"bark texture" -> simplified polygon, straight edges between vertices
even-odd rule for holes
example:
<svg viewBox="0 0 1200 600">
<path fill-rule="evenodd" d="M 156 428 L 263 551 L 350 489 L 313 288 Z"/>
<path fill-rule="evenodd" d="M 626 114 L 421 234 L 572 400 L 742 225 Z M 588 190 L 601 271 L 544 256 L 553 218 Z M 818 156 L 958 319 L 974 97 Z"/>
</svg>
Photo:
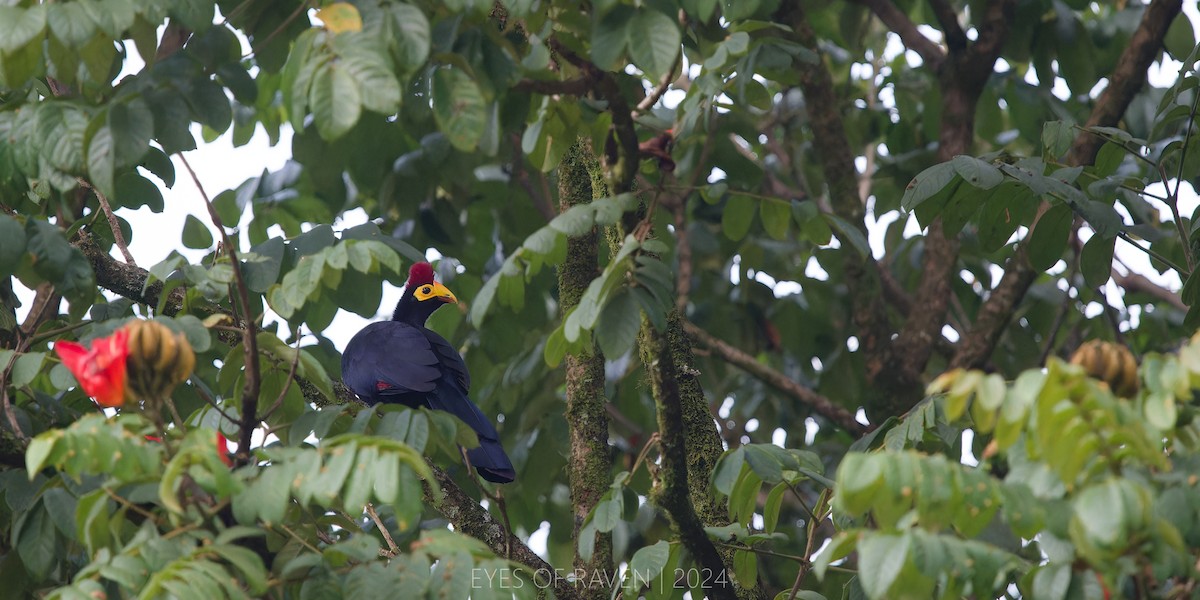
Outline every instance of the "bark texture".
<svg viewBox="0 0 1200 600">
<path fill-rule="evenodd" d="M 606 409 L 604 357 L 598 348 L 593 347 L 589 352 L 566 356 L 566 418 L 569 432 L 570 450 L 568 478 L 574 514 L 573 539 L 577 539 L 583 522 L 611 484 L 612 464 L 608 441 L 609 427 Z M 598 258 L 598 232 L 594 229 L 584 235 L 568 238 L 566 259 L 558 271 L 559 301 L 563 318 L 576 307 L 591 281 L 599 275 Z M 595 168 L 596 160 L 587 141 L 579 140 L 567 153 L 558 169 L 560 208 L 563 212 L 573 206 L 591 202 L 593 198 L 591 173 Z M 591 560 L 585 561 L 576 553 L 573 566 L 583 574 L 580 582 L 604 581 L 613 570 L 611 533 L 597 533 Z M 582 598 L 608 599 L 609 590 L 597 586 L 580 590 Z"/>
</svg>

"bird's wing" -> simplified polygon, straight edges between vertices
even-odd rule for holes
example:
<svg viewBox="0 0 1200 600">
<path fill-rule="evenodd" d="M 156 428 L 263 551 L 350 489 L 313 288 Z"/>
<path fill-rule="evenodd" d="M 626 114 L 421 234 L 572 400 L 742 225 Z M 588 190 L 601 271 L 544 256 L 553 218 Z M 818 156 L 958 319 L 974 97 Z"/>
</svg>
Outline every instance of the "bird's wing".
<svg viewBox="0 0 1200 600">
<path fill-rule="evenodd" d="M 437 333 L 427 329 L 422 330 L 443 368 L 452 373 L 464 392 L 470 390 L 470 377 L 469 372 L 461 355 L 448 341 Z"/>
<path fill-rule="evenodd" d="M 382 400 L 381 396 L 433 392 L 441 375 L 440 358 L 421 329 L 395 320 L 370 324 L 354 336 L 348 344 L 342 358 L 343 379 L 354 392 L 364 399 Z"/>
</svg>

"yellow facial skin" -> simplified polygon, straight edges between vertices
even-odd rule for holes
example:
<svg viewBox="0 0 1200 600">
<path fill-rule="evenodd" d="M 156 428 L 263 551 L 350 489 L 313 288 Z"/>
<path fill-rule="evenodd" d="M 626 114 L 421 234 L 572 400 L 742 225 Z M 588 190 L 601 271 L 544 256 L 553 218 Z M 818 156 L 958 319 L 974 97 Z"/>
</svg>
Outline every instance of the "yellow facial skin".
<svg viewBox="0 0 1200 600">
<path fill-rule="evenodd" d="M 424 301 L 434 299 L 449 303 L 458 303 L 455 295 L 447 288 L 440 283 L 435 282 L 431 284 L 426 284 L 419 287 L 414 291 L 414 297 L 419 301 Z"/>
</svg>

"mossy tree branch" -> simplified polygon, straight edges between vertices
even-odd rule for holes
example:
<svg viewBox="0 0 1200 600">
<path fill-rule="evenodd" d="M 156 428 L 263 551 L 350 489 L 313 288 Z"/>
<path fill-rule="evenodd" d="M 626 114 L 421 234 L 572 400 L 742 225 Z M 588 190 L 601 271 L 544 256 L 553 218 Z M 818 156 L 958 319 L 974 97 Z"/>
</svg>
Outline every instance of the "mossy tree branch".
<svg viewBox="0 0 1200 600">
<path fill-rule="evenodd" d="M 674 526 L 678 529 L 683 544 L 702 567 L 713 573 L 733 573 L 705 532 L 704 526 L 693 505 L 689 472 L 684 401 L 680 386 L 681 374 L 675 362 L 668 334 L 657 331 L 644 319 L 638 339 L 641 357 L 649 375 L 657 413 L 662 452 L 662 467 L 659 472 L 659 481 L 651 496 L 654 502 L 665 510 Z M 732 577 L 719 577 L 722 586 L 708 590 L 710 598 L 733 599 L 740 596 L 734 591 Z M 746 582 L 738 587 L 753 588 L 756 582 Z"/>
<path fill-rule="evenodd" d="M 548 585 L 553 589 L 556 599 L 575 600 L 583 598 L 566 577 L 555 576 L 555 568 L 544 560 L 521 540 L 507 530 L 505 526 L 475 500 L 458 487 L 451 476 L 441 469 L 431 464 L 434 475 L 441 490 L 441 495 L 433 495 L 426 487 L 426 496 L 432 507 L 444 516 L 454 525 L 456 530 L 484 542 L 492 551 L 501 556 L 508 554 L 508 558 L 529 568 L 532 572 L 526 573 L 532 577 L 549 575 L 548 580 L 537 580 L 538 585 Z"/>
<path fill-rule="evenodd" d="M 573 540 L 577 538 L 584 521 L 609 487 L 612 467 L 608 444 L 609 427 L 606 409 L 604 357 L 598 347 L 579 354 L 565 357 L 567 406 L 565 415 L 569 431 L 570 449 L 568 476 L 574 513 Z M 599 274 L 598 251 L 598 233 L 594 228 L 588 233 L 568 239 L 566 260 L 558 270 L 559 301 L 563 318 L 577 305 L 589 285 Z M 558 169 L 560 208 L 564 211 L 574 206 L 591 202 L 594 196 L 591 175 L 597 163 L 588 140 L 580 139 L 565 155 Z M 582 573 L 581 586 L 605 580 L 602 576 L 593 578 L 592 573 L 604 574 L 613 572 L 612 540 L 610 533 L 598 533 L 596 537 L 591 559 L 584 561 L 576 551 L 575 568 Z M 583 598 L 607 599 L 610 591 L 599 585 L 580 590 Z"/>
</svg>

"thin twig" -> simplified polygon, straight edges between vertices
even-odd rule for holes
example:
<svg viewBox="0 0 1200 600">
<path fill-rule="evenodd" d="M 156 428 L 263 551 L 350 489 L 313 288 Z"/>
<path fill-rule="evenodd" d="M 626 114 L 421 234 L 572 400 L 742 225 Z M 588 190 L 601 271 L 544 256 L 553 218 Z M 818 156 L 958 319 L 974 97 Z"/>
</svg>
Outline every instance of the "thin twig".
<svg viewBox="0 0 1200 600">
<path fill-rule="evenodd" d="M 245 328 L 243 332 L 243 341 L 245 348 L 246 379 L 243 391 L 240 429 L 238 447 L 238 458 L 244 462 L 249 460 L 253 430 L 257 428 L 257 405 L 261 382 L 256 329 L 249 302 L 249 293 L 241 271 L 236 246 L 230 238 L 208 195 L 205 191 L 198 177 L 181 152 L 179 157 L 192 179 L 203 199 L 211 220 L 220 233 L 223 243 L 229 254 L 231 266 L 234 276 L 237 299 L 241 306 L 241 315 Z"/>
<path fill-rule="evenodd" d="M 1155 259 L 1159 260 L 1180 274 L 1184 281 L 1190 273 L 1161 254 L 1149 247 L 1144 247 L 1136 243 L 1136 241 L 1124 231 L 1118 231 L 1116 236 Z"/>
<path fill-rule="evenodd" d="M 157 524 L 160 522 L 157 516 L 125 498 L 117 494 L 107 487 L 102 487 L 105 493 L 115 501 L 150 521 Z"/>
<path fill-rule="evenodd" d="M 137 266 L 135 261 L 129 250 L 118 222 L 109 202 L 105 195 L 80 176 L 75 179 L 81 186 L 90 190 L 97 198 L 103 211 L 106 216 L 114 237 L 114 241 L 122 253 L 127 263 L 131 265 Z"/>
<path fill-rule="evenodd" d="M 284 531 L 297 541 L 314 553 L 320 554 L 321 551 L 288 527 L 282 523 L 276 523 L 275 526 L 278 527 Z M 317 529 L 317 533 L 318 537 L 321 537 L 321 533 L 319 529 Z M 332 544 L 333 540 L 326 542 Z"/>
<path fill-rule="evenodd" d="M 777 390 L 797 400 L 844 429 L 853 436 L 860 436 L 867 432 L 867 428 L 857 421 L 852 413 L 823 396 L 804 386 L 739 349 L 719 339 L 689 321 L 684 321 L 684 329 L 688 335 L 701 345 L 713 350 L 722 359 L 750 374 Z"/>
<path fill-rule="evenodd" d="M 193 381 L 193 388 L 200 397 L 211 407 L 215 410 L 225 419 L 234 424 L 238 424 L 239 420 L 231 415 L 215 402 L 215 401 L 201 386 L 197 386 Z"/>
<path fill-rule="evenodd" d="M 811 557 L 814 550 L 815 533 L 821 522 L 823 522 L 826 514 L 826 508 L 829 498 L 829 489 L 824 489 L 818 499 L 816 507 L 816 511 L 822 514 L 821 518 L 814 517 L 809 523 L 807 529 L 807 539 L 805 552 L 793 586 L 788 596 L 788 600 L 793 600 L 797 594 L 801 584 L 812 564 Z M 839 569 L 831 566 L 830 569 Z"/>
<path fill-rule="evenodd" d="M 670 69 L 665 72 L 661 77 L 658 85 L 644 98 L 639 102 L 631 113 L 632 118 L 636 118 L 654 106 L 662 97 L 669 88 L 675 77 L 675 71 L 679 69 L 682 58 L 682 51 L 677 55 Z"/>
<path fill-rule="evenodd" d="M 626 480 L 626 486 L 636 472 L 639 466 L 646 458 L 651 448 L 660 445 L 660 435 L 658 432 L 654 432 L 646 443 L 636 459 L 629 473 L 629 476 Z"/>
<path fill-rule="evenodd" d="M 180 431 L 186 434 L 187 428 L 185 423 L 174 402 L 170 397 L 163 398 L 163 401 L 167 406 L 177 427 L 178 427 Z"/>
<path fill-rule="evenodd" d="M 368 515 L 373 521 L 383 537 L 388 546 L 388 551 L 380 550 L 380 554 L 389 558 L 394 557 L 400 554 L 400 550 L 387 528 L 383 523 L 371 503 L 365 504 L 365 510 Z"/>
<path fill-rule="evenodd" d="M 1071 263 L 1070 270 L 1065 279 L 1068 287 L 1066 291 L 1064 300 L 1052 324 L 1045 344 L 1039 357 L 1037 365 L 1044 365 L 1054 347 L 1058 332 L 1075 300 L 1070 297 L 1070 291 L 1080 267 L 1081 246 L 1078 237 L 1078 220 L 1073 225 L 1070 237 L 1070 242 L 1075 254 L 1075 259 Z"/>
<path fill-rule="evenodd" d="M 94 322 L 89 319 L 84 319 L 80 321 L 73 323 L 63 327 L 43 332 L 31 338 L 30 346 L 36 345 L 41 342 L 52 338 L 56 338 L 60 335 L 74 330 Z"/>
</svg>

